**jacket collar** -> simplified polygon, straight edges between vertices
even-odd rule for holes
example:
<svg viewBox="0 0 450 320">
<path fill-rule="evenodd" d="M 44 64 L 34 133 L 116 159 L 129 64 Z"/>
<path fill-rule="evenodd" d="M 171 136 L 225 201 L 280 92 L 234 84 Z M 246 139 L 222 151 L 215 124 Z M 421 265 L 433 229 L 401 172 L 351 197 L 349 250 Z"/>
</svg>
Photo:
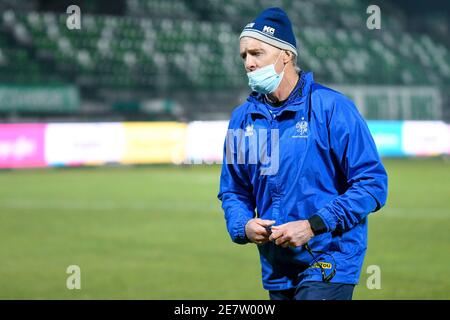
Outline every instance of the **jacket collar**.
<svg viewBox="0 0 450 320">
<path fill-rule="evenodd" d="M 298 83 L 287 99 L 280 107 L 285 107 L 282 112 L 289 111 L 297 112 L 301 109 L 304 102 L 307 97 L 308 97 L 311 86 L 314 82 L 313 77 L 313 73 L 311 72 L 306 73 L 301 71 Z M 245 113 L 260 114 L 266 117 L 270 117 L 270 116 L 266 107 L 267 101 L 265 95 L 256 92 L 252 92 L 246 100 L 251 103 L 249 107 Z"/>
</svg>

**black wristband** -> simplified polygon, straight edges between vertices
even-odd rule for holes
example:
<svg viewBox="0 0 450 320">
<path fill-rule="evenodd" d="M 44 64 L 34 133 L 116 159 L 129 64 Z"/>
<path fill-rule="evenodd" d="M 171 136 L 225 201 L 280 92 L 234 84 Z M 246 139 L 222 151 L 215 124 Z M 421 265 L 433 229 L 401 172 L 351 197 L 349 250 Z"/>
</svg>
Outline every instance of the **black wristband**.
<svg viewBox="0 0 450 320">
<path fill-rule="evenodd" d="M 314 215 L 308 219 L 309 222 L 314 235 L 318 235 L 327 232 L 327 228 L 326 225 L 323 220 L 319 215 Z"/>
</svg>

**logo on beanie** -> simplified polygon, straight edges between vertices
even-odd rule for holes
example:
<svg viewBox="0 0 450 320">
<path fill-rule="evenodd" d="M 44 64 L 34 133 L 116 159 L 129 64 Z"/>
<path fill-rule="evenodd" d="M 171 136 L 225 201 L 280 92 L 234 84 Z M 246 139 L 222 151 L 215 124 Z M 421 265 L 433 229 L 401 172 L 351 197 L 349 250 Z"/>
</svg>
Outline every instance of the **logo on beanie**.
<svg viewBox="0 0 450 320">
<path fill-rule="evenodd" d="M 249 23 L 244 27 L 247 28 L 252 28 L 253 27 L 255 23 Z"/>
<path fill-rule="evenodd" d="M 275 31 L 275 28 L 268 26 L 264 26 L 262 31 L 266 33 L 268 33 L 272 35 L 274 35 Z"/>
</svg>

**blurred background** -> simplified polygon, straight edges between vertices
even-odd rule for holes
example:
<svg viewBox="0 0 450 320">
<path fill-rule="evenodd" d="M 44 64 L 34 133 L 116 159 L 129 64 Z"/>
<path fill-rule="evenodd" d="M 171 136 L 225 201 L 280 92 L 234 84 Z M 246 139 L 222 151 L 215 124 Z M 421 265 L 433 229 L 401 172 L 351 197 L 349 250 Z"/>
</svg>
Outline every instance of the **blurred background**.
<svg viewBox="0 0 450 320">
<path fill-rule="evenodd" d="M 0 261 L 0 298 L 5 299 L 268 299 L 261 285 L 258 252 L 252 245 L 240 246 L 230 243 L 217 196 L 224 138 L 231 111 L 249 95 L 246 76 L 238 51 L 238 38 L 242 28 L 266 7 L 281 6 L 293 22 L 299 53 L 298 63 L 302 70 L 314 72 L 314 80 L 344 93 L 353 100 L 368 123 L 390 178 L 388 204 L 369 218 L 369 246 L 360 282 L 355 292 L 355 299 L 450 299 L 450 235 L 450 38 L 448 1 L 380 1 L 376 3 L 355 0 L 279 1 L 251 0 L 148 0 L 88 1 L 0 0 Z M 68 290 L 66 283 L 69 265 L 81 267 L 81 289 Z M 375 265 L 381 267 L 381 289 L 369 289 L 367 267 Z M 381 29 L 368 29 L 368 6 L 374 4 L 380 8 Z M 75 22 L 71 4 L 80 8 L 80 29 L 68 28 Z"/>
</svg>

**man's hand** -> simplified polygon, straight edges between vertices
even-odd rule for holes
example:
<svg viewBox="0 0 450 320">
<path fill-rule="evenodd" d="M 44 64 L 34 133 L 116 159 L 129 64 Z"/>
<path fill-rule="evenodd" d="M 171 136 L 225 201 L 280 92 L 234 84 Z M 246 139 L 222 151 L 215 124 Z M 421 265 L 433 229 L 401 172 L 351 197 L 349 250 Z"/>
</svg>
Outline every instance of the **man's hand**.
<svg viewBox="0 0 450 320">
<path fill-rule="evenodd" d="M 259 244 L 263 244 L 269 241 L 269 238 L 270 234 L 269 233 L 265 228 L 272 225 L 276 222 L 273 220 L 265 220 L 258 218 L 253 218 L 248 221 L 245 227 L 245 230 L 247 238 L 252 242 L 259 245 Z"/>
<path fill-rule="evenodd" d="M 275 240 L 275 244 L 280 245 L 285 248 L 289 246 L 293 247 L 297 247 L 301 246 L 309 241 L 314 235 L 308 220 L 300 220 L 286 223 L 282 225 L 272 227 L 272 233 L 269 238 L 269 242 Z"/>
</svg>

